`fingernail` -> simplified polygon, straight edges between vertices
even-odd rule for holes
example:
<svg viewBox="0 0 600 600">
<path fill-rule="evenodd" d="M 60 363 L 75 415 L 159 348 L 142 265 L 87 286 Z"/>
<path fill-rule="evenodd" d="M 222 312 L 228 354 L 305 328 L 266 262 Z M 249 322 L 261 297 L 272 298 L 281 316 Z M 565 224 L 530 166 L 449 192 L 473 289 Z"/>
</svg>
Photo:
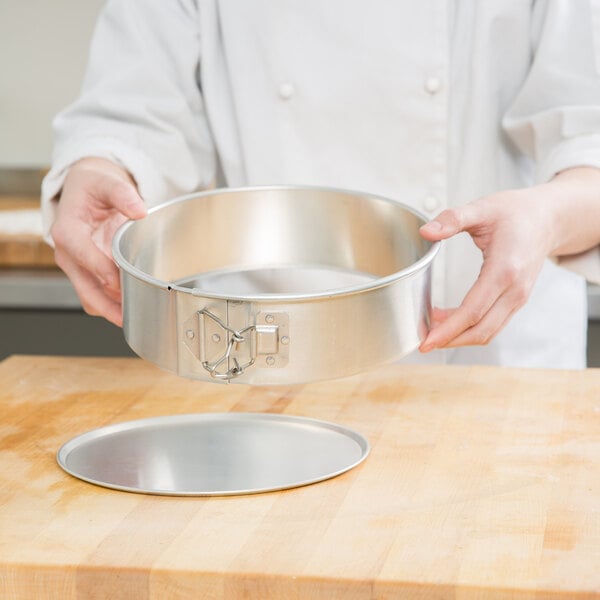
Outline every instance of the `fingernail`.
<svg viewBox="0 0 600 600">
<path fill-rule="evenodd" d="M 126 203 L 126 208 L 133 211 L 141 211 L 146 212 L 146 207 L 145 203 L 141 197 L 137 193 L 133 193 L 130 201 Z"/>
<path fill-rule="evenodd" d="M 147 212 L 145 205 L 140 203 L 132 203 L 127 205 L 127 210 L 130 215 L 136 215 L 145 216 Z"/>
<path fill-rule="evenodd" d="M 436 232 L 441 231 L 443 225 L 439 222 L 434 220 L 427 223 L 421 227 L 422 230 L 425 229 L 431 232 Z"/>
</svg>

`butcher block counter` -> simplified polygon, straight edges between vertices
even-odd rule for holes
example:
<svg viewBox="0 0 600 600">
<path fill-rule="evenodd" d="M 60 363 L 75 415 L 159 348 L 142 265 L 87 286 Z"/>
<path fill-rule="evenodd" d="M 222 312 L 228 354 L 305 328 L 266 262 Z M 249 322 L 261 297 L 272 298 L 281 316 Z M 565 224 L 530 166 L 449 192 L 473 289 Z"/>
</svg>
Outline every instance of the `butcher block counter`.
<svg viewBox="0 0 600 600">
<path fill-rule="evenodd" d="M 600 599 L 600 369 L 577 372 L 467 367 L 393 366 L 343 380 L 302 386 L 269 388 L 208 384 L 177 378 L 139 359 L 62 358 L 15 356 L 0 363 L 0 592 L 1 600 L 140 599 L 391 599 Z M 286 413 L 332 421 L 364 433 L 372 445 L 371 453 L 361 465 L 336 478 L 292 490 L 233 497 L 169 497 L 144 495 L 106 489 L 72 478 L 58 467 L 54 456 L 61 445 L 78 434 L 103 425 L 154 416 L 227 411 Z"/>
<path fill-rule="evenodd" d="M 0 194 L 0 268 L 57 268 L 55 261 L 53 249 L 44 242 L 41 233 L 41 220 L 39 195 L 14 195 Z"/>
</svg>

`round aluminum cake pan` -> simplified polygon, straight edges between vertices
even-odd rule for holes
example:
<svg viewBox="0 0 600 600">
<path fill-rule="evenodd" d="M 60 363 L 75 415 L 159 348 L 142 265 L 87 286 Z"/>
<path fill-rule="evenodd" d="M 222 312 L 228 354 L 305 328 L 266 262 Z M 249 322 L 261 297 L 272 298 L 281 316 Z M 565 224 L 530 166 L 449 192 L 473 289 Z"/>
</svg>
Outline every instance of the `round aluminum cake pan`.
<svg viewBox="0 0 600 600">
<path fill-rule="evenodd" d="M 357 192 L 317 187 L 275 186 L 216 190 L 180 197 L 150 210 L 145 219 L 124 223 L 113 239 L 113 253 L 121 272 L 125 339 L 137 355 L 182 376 L 203 380 L 261 385 L 302 383 L 351 375 L 400 358 L 415 350 L 428 332 L 431 307 L 431 268 L 439 246 L 422 239 L 418 230 L 428 219 L 408 206 L 386 198 Z"/>
</svg>

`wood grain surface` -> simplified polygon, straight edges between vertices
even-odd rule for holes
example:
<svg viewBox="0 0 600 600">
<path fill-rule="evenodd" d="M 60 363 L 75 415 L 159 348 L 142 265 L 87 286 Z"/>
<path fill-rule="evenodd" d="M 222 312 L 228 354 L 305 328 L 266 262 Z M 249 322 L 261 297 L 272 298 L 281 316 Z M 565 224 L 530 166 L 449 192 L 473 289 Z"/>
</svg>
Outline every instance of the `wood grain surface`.
<svg viewBox="0 0 600 600">
<path fill-rule="evenodd" d="M 468 367 L 392 367 L 341 380 L 303 386 L 267 388 L 202 383 L 179 378 L 138 359 L 11 357 L 0 364 L 0 599 L 194 600 L 199 599 L 447 599 L 600 599 L 600 369 L 575 372 Z M 372 444 L 371 454 L 362 465 L 334 479 L 289 491 L 225 498 L 180 498 L 151 496 L 103 489 L 68 476 L 54 462 L 58 447 L 76 435 L 106 424 L 159 415 L 227 411 L 276 412 L 334 421 L 362 432 Z"/>
<path fill-rule="evenodd" d="M 0 268 L 45 268 L 56 269 L 58 268 L 54 259 L 54 251 L 40 236 L 28 234 L 5 235 L 0 233 Z"/>
<path fill-rule="evenodd" d="M 13 234 L 7 234 L 0 231 L 0 268 L 58 268 L 55 262 L 53 249 L 38 235 L 25 233 Z M 12 195 L 0 195 L 0 211 L 7 211 L 39 209 L 40 201 L 38 196 Z"/>
</svg>

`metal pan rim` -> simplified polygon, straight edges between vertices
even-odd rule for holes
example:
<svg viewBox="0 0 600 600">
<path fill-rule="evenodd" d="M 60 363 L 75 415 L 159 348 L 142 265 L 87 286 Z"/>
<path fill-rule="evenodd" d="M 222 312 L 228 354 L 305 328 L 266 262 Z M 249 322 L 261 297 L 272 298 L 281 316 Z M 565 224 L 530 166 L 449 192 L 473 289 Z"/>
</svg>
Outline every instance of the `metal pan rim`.
<svg viewBox="0 0 600 600">
<path fill-rule="evenodd" d="M 420 271 L 434 259 L 440 248 L 441 242 L 434 242 L 423 256 L 406 268 L 381 278 L 376 278 L 368 282 L 324 292 L 285 294 L 280 293 L 247 295 L 241 294 L 222 294 L 203 290 L 195 294 L 193 289 L 155 278 L 130 263 L 124 257 L 119 247 L 121 239 L 128 229 L 135 225 L 136 221 L 128 221 L 118 229 L 113 239 L 112 250 L 115 263 L 127 274 L 143 282 L 158 288 L 194 296 L 199 295 L 205 298 L 251 302 L 290 302 L 315 301 L 367 292 L 389 285 L 402 279 L 407 278 Z M 398 206 L 427 223 L 428 217 L 409 206 L 386 197 L 354 190 L 330 187 L 303 185 L 271 185 L 269 186 L 251 186 L 232 188 L 219 188 L 178 197 L 150 209 L 147 214 L 152 214 L 183 202 L 217 194 L 236 194 L 245 192 L 309 190 L 345 194 L 381 201 Z"/>
</svg>

